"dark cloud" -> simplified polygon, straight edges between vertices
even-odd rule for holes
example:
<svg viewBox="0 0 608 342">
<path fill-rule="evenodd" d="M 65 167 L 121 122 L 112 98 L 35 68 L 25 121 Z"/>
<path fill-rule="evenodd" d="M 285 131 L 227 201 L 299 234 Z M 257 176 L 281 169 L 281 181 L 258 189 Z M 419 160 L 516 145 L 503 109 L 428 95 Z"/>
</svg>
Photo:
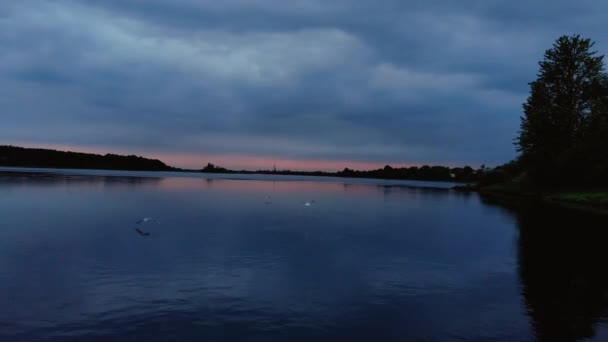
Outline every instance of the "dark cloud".
<svg viewBox="0 0 608 342">
<path fill-rule="evenodd" d="M 518 127 L 521 107 L 543 52 L 561 34 L 579 33 L 597 40 L 600 53 L 605 51 L 608 34 L 603 28 L 608 6 L 599 1 L 553 1 L 550 6 L 544 1 L 511 2 L 503 1 L 323 1 L 235 0 L 219 1 L 185 0 L 58 0 L 45 2 L 27 1 L 0 3 L 0 87 L 3 118 L 0 133 L 6 143 L 19 142 L 89 146 L 169 153 L 259 155 L 277 158 L 419 163 L 494 164 L 507 161 L 516 155 L 512 143 Z"/>
</svg>

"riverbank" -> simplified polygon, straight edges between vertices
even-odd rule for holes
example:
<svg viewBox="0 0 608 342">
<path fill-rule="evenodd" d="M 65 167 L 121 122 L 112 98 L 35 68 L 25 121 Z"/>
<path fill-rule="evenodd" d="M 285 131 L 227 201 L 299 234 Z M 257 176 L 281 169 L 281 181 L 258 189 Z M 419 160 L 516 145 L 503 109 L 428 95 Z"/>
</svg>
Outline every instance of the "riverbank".
<svg viewBox="0 0 608 342">
<path fill-rule="evenodd" d="M 608 192 L 596 191 L 592 192 L 572 192 L 558 193 L 545 196 L 544 201 L 565 207 L 597 213 L 605 215 L 608 215 Z"/>
<path fill-rule="evenodd" d="M 608 215 L 608 192 L 604 189 L 599 190 L 581 189 L 572 189 L 534 190 L 524 185 L 520 182 L 510 182 L 481 187 L 474 185 L 458 186 L 453 189 L 460 191 L 472 191 L 480 193 L 480 195 L 507 202 L 528 201 L 536 201 L 571 209 L 593 213 L 597 214 Z"/>
</svg>

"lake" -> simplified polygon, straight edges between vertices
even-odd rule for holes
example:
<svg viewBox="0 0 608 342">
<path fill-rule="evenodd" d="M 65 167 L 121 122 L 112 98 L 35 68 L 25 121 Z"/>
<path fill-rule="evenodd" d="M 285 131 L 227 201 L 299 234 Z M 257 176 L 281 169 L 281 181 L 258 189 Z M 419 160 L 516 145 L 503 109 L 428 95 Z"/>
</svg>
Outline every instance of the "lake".
<svg viewBox="0 0 608 342">
<path fill-rule="evenodd" d="M 191 174 L 0 168 L 0 341 L 480 341 L 607 341 L 608 333 L 608 218 L 529 203 L 499 204 L 475 194 L 452 191 L 449 183 L 279 176 Z M 146 216 L 154 219 L 135 224 Z M 136 228 L 150 236 L 139 235 Z"/>
</svg>

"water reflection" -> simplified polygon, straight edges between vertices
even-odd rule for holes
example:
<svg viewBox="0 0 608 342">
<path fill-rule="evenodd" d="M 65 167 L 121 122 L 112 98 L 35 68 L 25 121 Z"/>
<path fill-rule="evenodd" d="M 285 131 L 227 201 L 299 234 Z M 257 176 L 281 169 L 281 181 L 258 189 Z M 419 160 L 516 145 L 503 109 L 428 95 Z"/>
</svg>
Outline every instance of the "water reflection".
<svg viewBox="0 0 608 342">
<path fill-rule="evenodd" d="M 7 189 L 12 196 L 0 196 L 0 295 L 0 339 L 13 340 L 147 340 L 217 340 L 280 341 L 455 340 L 532 341 L 574 341 L 589 337 L 598 342 L 607 336 L 603 322 L 608 298 L 608 276 L 602 272 L 608 257 L 603 245 L 608 239 L 606 219 L 528 204 L 504 205 L 481 199 L 477 194 L 440 189 L 397 186 L 393 184 L 359 184 L 296 179 L 291 181 L 206 179 L 199 177 L 80 176 L 72 174 L 0 174 L 0 193 Z M 157 217 L 164 224 L 149 238 L 143 239 L 133 232 L 131 224 L 143 216 Z M 318 201 L 312 209 L 302 206 L 304 199 Z M 265 197 L 272 194 L 272 205 L 264 204 Z"/>
<path fill-rule="evenodd" d="M 70 185 L 75 186 L 92 186 L 99 187 L 128 186 L 132 187 L 145 186 L 157 186 L 162 182 L 162 178 L 154 177 L 126 176 L 81 175 L 75 174 L 48 173 L 27 172 L 29 173 L 17 172 L 10 172 L 0 171 L 0 187 L 4 189 L 35 186 L 53 186 L 58 187 Z"/>
<path fill-rule="evenodd" d="M 566 211 L 560 212 L 551 207 L 532 210 L 523 210 L 518 216 L 520 234 L 519 245 L 519 268 L 522 284 L 522 292 L 530 318 L 540 341 L 575 341 L 596 336 L 597 322 L 606 317 L 608 306 L 608 273 L 606 269 L 608 262 L 608 226 L 605 218 Z"/>
<path fill-rule="evenodd" d="M 538 341 L 579 341 L 589 339 L 605 341 L 607 337 L 601 325 L 608 316 L 608 273 L 606 269 L 608 262 L 608 217 L 558 208 L 529 201 L 519 202 L 506 202 L 484 197 L 484 203 L 498 205 L 507 213 L 516 217 L 519 233 L 517 248 L 518 254 L 518 270 L 521 281 L 521 290 L 527 313 Z"/>
<path fill-rule="evenodd" d="M 423 196 L 444 197 L 447 190 L 444 184 L 439 184 L 437 188 L 429 186 L 428 182 L 415 182 L 411 185 L 367 184 L 367 179 L 355 180 L 363 183 L 347 183 L 352 180 L 339 179 L 335 182 L 329 182 L 321 177 L 311 177 L 307 180 L 303 181 L 296 177 L 288 181 L 276 181 L 270 176 L 259 179 L 261 175 L 252 175 L 256 177 L 248 180 L 244 175 L 242 179 L 204 178 L 199 174 L 194 174 L 188 178 L 188 174 L 182 177 L 167 176 L 159 172 L 157 177 L 137 175 L 135 171 L 133 176 L 125 175 L 104 175 L 101 170 L 93 174 L 87 174 L 88 170 L 83 170 L 83 174 L 73 173 L 52 172 L 48 171 L 42 172 L 13 172 L 0 169 L 0 186 L 7 188 L 41 185 L 64 187 L 69 185 L 76 186 L 117 187 L 123 186 L 140 187 L 159 190 L 186 191 L 216 190 L 221 192 L 256 193 L 332 193 L 347 192 L 355 194 L 378 194 L 377 190 L 381 189 L 385 197 L 396 191 L 407 189 L 409 193 Z"/>
</svg>

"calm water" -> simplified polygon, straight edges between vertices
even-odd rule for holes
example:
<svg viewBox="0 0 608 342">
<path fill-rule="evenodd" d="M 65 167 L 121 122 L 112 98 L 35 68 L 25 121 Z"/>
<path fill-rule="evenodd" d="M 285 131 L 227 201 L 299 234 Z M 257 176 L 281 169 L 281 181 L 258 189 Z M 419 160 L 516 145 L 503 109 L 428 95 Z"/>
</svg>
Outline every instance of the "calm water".
<svg viewBox="0 0 608 342">
<path fill-rule="evenodd" d="M 5 341 L 136 341 L 549 341 L 608 341 L 608 219 L 537 206 L 503 207 L 473 195 L 446 190 L 449 184 L 279 177 L 275 178 L 235 176 L 204 179 L 200 175 L 79 171 L 27 174 L 0 172 L 0 340 Z M 161 221 L 142 224 L 142 229 L 151 233 L 147 238 L 136 234 L 134 223 L 144 216 Z M 315 199 L 310 208 L 302 203 Z"/>
</svg>

